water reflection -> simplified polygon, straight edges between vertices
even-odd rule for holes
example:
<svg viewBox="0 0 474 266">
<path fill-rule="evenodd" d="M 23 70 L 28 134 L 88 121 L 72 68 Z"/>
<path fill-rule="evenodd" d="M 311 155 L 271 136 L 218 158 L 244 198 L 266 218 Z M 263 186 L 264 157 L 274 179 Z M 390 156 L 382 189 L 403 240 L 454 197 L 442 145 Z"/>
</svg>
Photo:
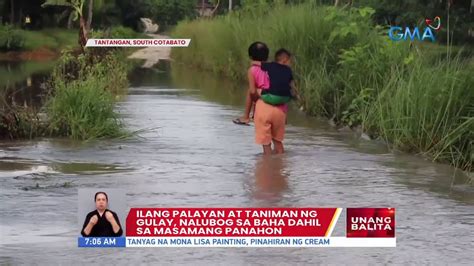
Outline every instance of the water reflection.
<svg viewBox="0 0 474 266">
<path fill-rule="evenodd" d="M 280 200 L 283 194 L 288 188 L 288 177 L 286 171 L 286 158 L 284 154 L 282 155 L 262 156 L 256 161 L 254 175 L 255 173 L 255 185 L 254 198 L 261 200 L 276 201 Z"/>
<path fill-rule="evenodd" d="M 44 87 L 42 84 L 47 80 L 49 73 L 54 66 L 55 61 L 47 62 L 32 62 L 29 61 L 25 62 L 0 62 L 0 97 L 3 98 L 2 104 L 13 104 L 32 107 L 41 107 L 41 98 L 44 93 Z"/>
<path fill-rule="evenodd" d="M 208 71 L 199 71 L 191 70 L 185 66 L 177 63 L 173 63 L 171 69 L 171 76 L 172 80 L 171 87 L 187 89 L 192 89 L 189 94 L 207 101 L 216 102 L 220 104 L 235 106 L 241 106 L 245 101 L 245 94 L 246 88 L 244 83 L 235 80 L 227 79 L 223 77 L 217 79 L 213 73 Z M 184 76 L 183 73 L 187 73 Z"/>
<path fill-rule="evenodd" d="M 474 203 L 474 188 L 472 184 L 473 174 L 458 169 L 454 169 L 450 165 L 433 163 L 429 161 L 409 155 L 393 156 L 393 160 L 388 160 L 382 163 L 382 164 L 392 168 L 396 175 L 395 182 L 402 184 L 411 189 L 434 192 L 444 197 L 455 199 L 461 202 L 470 204 Z"/>
</svg>

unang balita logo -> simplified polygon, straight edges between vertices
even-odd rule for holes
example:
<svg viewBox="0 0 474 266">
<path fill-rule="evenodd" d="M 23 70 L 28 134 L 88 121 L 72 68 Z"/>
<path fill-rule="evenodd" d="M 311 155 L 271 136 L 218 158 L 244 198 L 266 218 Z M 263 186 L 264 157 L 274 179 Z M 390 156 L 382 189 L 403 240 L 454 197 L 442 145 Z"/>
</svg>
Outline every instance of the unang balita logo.
<svg viewBox="0 0 474 266">
<path fill-rule="evenodd" d="M 430 41 L 435 42 L 435 32 L 439 31 L 441 27 L 441 19 L 438 15 L 433 19 L 425 19 L 426 26 L 423 31 L 422 36 L 418 27 L 414 27 L 413 29 L 409 27 L 391 26 L 388 33 L 389 37 L 392 41 L 399 41 L 403 40 L 406 41 L 408 37 L 412 42 L 416 39 L 423 41 L 426 39 L 432 40 Z"/>
<path fill-rule="evenodd" d="M 361 237 L 380 237 L 391 238 L 395 237 L 395 208 L 347 208 L 346 227 L 346 235 L 348 238 Z"/>
</svg>

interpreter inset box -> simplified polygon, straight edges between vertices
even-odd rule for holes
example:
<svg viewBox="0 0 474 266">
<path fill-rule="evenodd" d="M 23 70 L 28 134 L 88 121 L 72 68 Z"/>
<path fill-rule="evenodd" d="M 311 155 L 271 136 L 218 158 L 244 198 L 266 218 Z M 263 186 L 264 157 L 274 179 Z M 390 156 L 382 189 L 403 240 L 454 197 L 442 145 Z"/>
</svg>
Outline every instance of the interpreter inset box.
<svg viewBox="0 0 474 266">
<path fill-rule="evenodd" d="M 82 188 L 78 190 L 78 229 L 77 227 L 78 236 L 87 237 L 120 237 L 125 236 L 126 220 L 126 197 L 125 190 L 121 189 L 101 188 Z"/>
</svg>

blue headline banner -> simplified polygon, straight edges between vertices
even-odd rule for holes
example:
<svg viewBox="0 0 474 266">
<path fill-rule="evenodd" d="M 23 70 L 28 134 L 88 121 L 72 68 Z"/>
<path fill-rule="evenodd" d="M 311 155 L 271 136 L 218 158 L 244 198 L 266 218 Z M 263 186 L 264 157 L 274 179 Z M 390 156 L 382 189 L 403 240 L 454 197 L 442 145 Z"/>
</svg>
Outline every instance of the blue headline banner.
<svg viewBox="0 0 474 266">
<path fill-rule="evenodd" d="M 125 247 L 126 245 L 126 241 L 125 237 L 78 237 L 78 247 L 93 247 L 97 248 L 120 247 Z"/>
</svg>

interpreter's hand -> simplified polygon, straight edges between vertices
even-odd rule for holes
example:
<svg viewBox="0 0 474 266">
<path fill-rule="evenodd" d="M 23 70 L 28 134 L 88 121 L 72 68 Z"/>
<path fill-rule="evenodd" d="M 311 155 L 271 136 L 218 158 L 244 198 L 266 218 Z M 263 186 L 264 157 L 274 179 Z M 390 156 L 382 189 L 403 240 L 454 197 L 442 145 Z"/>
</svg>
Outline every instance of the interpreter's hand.
<svg viewBox="0 0 474 266">
<path fill-rule="evenodd" d="M 106 211 L 105 214 L 106 219 L 110 222 L 112 223 L 112 221 L 115 221 L 113 214 L 109 211 Z"/>
<path fill-rule="evenodd" d="M 91 217 L 89 223 L 93 225 L 97 224 L 98 220 L 98 219 L 97 215 L 95 215 Z"/>
</svg>

